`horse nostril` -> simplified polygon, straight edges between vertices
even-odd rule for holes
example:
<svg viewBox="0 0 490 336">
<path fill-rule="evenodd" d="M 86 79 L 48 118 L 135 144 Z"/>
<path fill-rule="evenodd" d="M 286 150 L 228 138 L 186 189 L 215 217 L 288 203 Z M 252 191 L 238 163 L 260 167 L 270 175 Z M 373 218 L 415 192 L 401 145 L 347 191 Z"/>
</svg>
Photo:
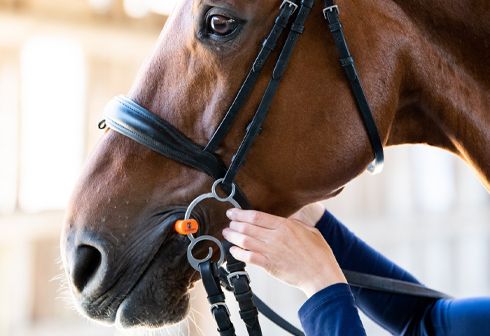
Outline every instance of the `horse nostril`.
<svg viewBox="0 0 490 336">
<path fill-rule="evenodd" d="M 100 251 L 96 248 L 92 246 L 86 245 L 82 245 L 77 248 L 75 258 L 74 267 L 72 272 L 73 282 L 76 287 L 81 293 L 91 278 L 96 274 L 101 262 L 102 257 Z"/>
</svg>

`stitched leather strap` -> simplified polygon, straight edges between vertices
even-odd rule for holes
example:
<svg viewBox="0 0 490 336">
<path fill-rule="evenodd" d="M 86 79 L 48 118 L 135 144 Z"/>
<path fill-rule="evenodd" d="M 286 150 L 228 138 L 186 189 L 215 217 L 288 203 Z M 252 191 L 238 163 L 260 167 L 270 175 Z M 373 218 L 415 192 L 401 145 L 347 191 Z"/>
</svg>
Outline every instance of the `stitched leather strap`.
<svg viewBox="0 0 490 336">
<path fill-rule="evenodd" d="M 218 327 L 218 331 L 221 336 L 235 336 L 235 330 L 231 321 L 228 308 L 225 303 L 225 296 L 220 285 L 218 271 L 215 263 L 208 261 L 200 264 L 199 269 L 205 290 L 207 294 L 207 299 L 211 306 L 211 311 Z"/>
<path fill-rule="evenodd" d="M 368 274 L 346 270 L 342 270 L 349 284 L 354 287 L 394 294 L 399 294 L 436 299 L 451 298 L 450 296 L 441 292 L 428 288 L 427 287 L 409 282 Z"/>
<path fill-rule="evenodd" d="M 368 170 L 372 173 L 378 173 L 382 170 L 384 162 L 384 154 L 383 147 L 375 121 L 360 81 L 356 68 L 354 60 L 349 50 L 342 26 L 340 21 L 338 7 L 335 5 L 333 0 L 324 0 L 325 5 L 324 14 L 327 21 L 335 43 L 340 59 L 340 63 L 345 73 L 351 88 L 351 90 L 360 113 L 371 144 L 374 152 L 374 161 L 369 165 Z"/>
<path fill-rule="evenodd" d="M 227 256 L 227 261 L 226 266 L 228 274 L 237 274 L 229 279 L 229 283 L 236 300 L 238 303 L 240 311 L 240 316 L 244 323 L 250 336 L 261 336 L 262 333 L 258 316 L 258 311 L 253 300 L 253 293 L 250 284 L 248 275 L 245 271 L 246 264 L 235 259 L 229 252 L 230 243 L 224 242 L 224 244 Z"/>
<path fill-rule="evenodd" d="M 108 127 L 117 132 L 168 158 L 203 172 L 210 176 L 216 180 L 224 176 L 226 170 L 226 166 L 219 157 L 214 154 L 204 151 L 203 148 L 195 143 L 166 121 L 153 114 L 130 99 L 123 96 L 119 96 L 112 99 L 106 107 L 104 114 L 105 121 Z M 250 209 L 250 204 L 243 193 L 237 185 L 235 197 L 240 206 L 245 209 Z M 231 185 L 220 185 L 228 194 L 231 190 Z"/>
<path fill-rule="evenodd" d="M 287 39 L 274 68 L 272 78 L 269 82 L 260 104 L 251 122 L 247 128 L 246 133 L 236 153 L 233 157 L 232 161 L 224 178 L 223 185 L 229 185 L 234 181 L 236 176 L 257 136 L 260 134 L 262 126 L 266 118 L 274 97 L 279 87 L 280 82 L 288 65 L 292 55 L 294 48 L 299 37 L 304 30 L 304 26 L 307 18 L 311 10 L 315 0 L 303 0 L 293 23 Z"/>
<path fill-rule="evenodd" d="M 269 35 L 264 41 L 260 50 L 250 70 L 237 95 L 222 121 L 216 130 L 205 149 L 207 152 L 214 152 L 218 147 L 228 133 L 237 115 L 238 114 L 253 90 L 263 68 L 272 52 L 276 47 L 278 40 L 287 26 L 291 17 L 295 11 L 295 7 L 286 3 L 281 7 L 280 12 L 275 21 L 275 23 Z"/>
</svg>

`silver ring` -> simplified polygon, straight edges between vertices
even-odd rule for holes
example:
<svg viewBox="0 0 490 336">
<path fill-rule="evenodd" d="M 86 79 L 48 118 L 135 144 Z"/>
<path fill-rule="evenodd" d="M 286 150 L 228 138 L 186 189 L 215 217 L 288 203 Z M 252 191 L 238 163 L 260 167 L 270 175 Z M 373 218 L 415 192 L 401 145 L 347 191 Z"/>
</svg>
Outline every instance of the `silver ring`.
<svg viewBox="0 0 490 336">
<path fill-rule="evenodd" d="M 220 256 L 217 265 L 218 267 L 222 265 L 224 261 L 225 255 L 224 248 L 221 242 L 217 238 L 210 236 L 205 235 L 197 238 L 193 238 L 187 250 L 187 256 L 189 264 L 197 271 L 199 271 L 199 264 L 209 261 L 213 256 L 213 250 L 210 246 L 208 249 L 208 254 L 205 258 L 201 259 L 194 257 L 193 251 L 197 244 L 204 241 L 209 241 L 216 244 L 220 251 Z"/>
<path fill-rule="evenodd" d="M 207 256 L 203 259 L 199 259 L 193 256 L 193 251 L 197 244 L 204 241 L 208 241 L 217 245 L 220 251 L 220 256 L 217 263 L 218 267 L 223 264 L 225 257 L 224 247 L 218 239 L 212 236 L 207 235 L 196 238 L 192 233 L 187 235 L 190 241 L 187 251 L 187 257 L 190 264 L 195 270 L 199 271 L 199 264 L 210 260 L 213 256 L 213 249 L 209 247 Z M 229 203 L 236 208 L 241 208 L 240 204 L 234 199 L 236 188 L 235 184 L 232 184 L 232 190 L 229 196 L 225 198 L 217 196 L 216 189 L 219 184 L 223 182 L 223 178 L 214 182 L 211 193 L 203 194 L 194 199 L 189 205 L 184 216 L 184 220 L 188 220 L 191 219 L 192 213 L 195 207 L 200 203 L 208 199 L 214 199 L 222 203 Z"/>
<path fill-rule="evenodd" d="M 228 202 L 234 198 L 236 191 L 236 186 L 233 182 L 232 185 L 232 189 L 230 194 L 226 197 L 220 197 L 217 192 L 216 189 L 224 180 L 223 178 L 216 180 L 213 184 L 211 191 L 211 192 L 214 196 L 215 199 L 221 202 Z"/>
</svg>

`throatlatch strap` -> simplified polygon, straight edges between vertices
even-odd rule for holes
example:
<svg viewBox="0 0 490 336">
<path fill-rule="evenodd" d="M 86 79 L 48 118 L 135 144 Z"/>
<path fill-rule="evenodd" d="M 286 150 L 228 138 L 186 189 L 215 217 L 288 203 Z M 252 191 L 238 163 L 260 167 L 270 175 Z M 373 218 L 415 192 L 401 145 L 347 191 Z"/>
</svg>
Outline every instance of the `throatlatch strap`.
<svg viewBox="0 0 490 336">
<path fill-rule="evenodd" d="M 340 57 L 340 63 L 345 73 L 351 88 L 354 98 L 359 110 L 373 150 L 375 159 L 373 163 L 369 165 L 368 170 L 374 174 L 382 170 L 384 162 L 384 154 L 383 147 L 375 121 L 360 81 L 356 68 L 354 60 L 349 50 L 340 20 L 338 7 L 335 5 L 333 0 L 325 0 L 324 16 L 327 21 Z"/>
<path fill-rule="evenodd" d="M 275 21 L 275 23 L 269 35 L 264 41 L 262 47 L 251 68 L 237 95 L 225 116 L 216 130 L 205 149 L 207 152 L 214 152 L 228 133 L 234 120 L 253 90 L 262 70 L 268 59 L 271 53 L 275 48 L 279 38 L 282 34 L 295 10 L 294 5 L 282 5 L 280 12 Z"/>
</svg>

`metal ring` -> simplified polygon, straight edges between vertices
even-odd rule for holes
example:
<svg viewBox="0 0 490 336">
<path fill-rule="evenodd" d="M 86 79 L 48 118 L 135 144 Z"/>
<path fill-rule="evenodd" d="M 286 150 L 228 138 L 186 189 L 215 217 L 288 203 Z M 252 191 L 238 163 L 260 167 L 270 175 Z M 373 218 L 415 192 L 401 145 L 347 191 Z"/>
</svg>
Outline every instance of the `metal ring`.
<svg viewBox="0 0 490 336">
<path fill-rule="evenodd" d="M 219 267 L 224 263 L 225 255 L 224 248 L 222 244 L 217 238 L 207 235 L 196 238 L 193 234 L 187 234 L 190 241 L 187 251 L 187 256 L 189 264 L 196 270 L 199 271 L 199 264 L 210 260 L 213 256 L 213 249 L 209 247 L 207 256 L 203 259 L 199 259 L 193 256 L 193 251 L 197 244 L 204 241 L 209 241 L 216 244 L 219 248 L 220 252 L 220 256 L 217 263 Z M 232 190 L 229 196 L 225 198 L 219 197 L 216 192 L 216 188 L 224 179 L 220 179 L 214 182 L 211 193 L 203 194 L 194 199 L 189 205 L 186 211 L 184 218 L 186 220 L 191 219 L 192 213 L 195 207 L 204 200 L 213 199 L 223 203 L 229 203 L 237 208 L 241 208 L 240 204 L 233 198 L 237 187 L 232 183 Z"/>
<path fill-rule="evenodd" d="M 231 185 L 232 185 L 232 189 L 230 193 L 227 197 L 220 197 L 217 192 L 216 189 L 224 180 L 223 178 L 216 180 L 213 184 L 211 191 L 215 199 L 221 202 L 228 202 L 232 199 L 234 198 L 236 191 L 236 186 L 233 182 Z"/>
<path fill-rule="evenodd" d="M 382 172 L 384 167 L 384 163 L 383 161 L 379 162 L 378 159 L 376 159 L 369 164 L 367 169 L 370 174 L 372 175 L 376 175 Z"/>
<path fill-rule="evenodd" d="M 101 130 L 103 130 L 107 127 L 106 120 L 104 119 L 102 120 L 98 123 L 98 128 Z"/>
<path fill-rule="evenodd" d="M 199 271 L 199 264 L 210 260 L 213 256 L 213 249 L 209 246 L 208 254 L 205 258 L 201 259 L 194 257 L 193 251 L 197 244 L 204 241 L 209 241 L 216 244 L 220 251 L 220 256 L 217 265 L 218 267 L 222 265 L 224 261 L 225 257 L 224 247 L 220 241 L 216 238 L 211 236 L 206 235 L 200 237 L 191 239 L 191 243 L 188 247 L 187 252 L 187 256 L 189 264 L 197 271 Z"/>
</svg>

